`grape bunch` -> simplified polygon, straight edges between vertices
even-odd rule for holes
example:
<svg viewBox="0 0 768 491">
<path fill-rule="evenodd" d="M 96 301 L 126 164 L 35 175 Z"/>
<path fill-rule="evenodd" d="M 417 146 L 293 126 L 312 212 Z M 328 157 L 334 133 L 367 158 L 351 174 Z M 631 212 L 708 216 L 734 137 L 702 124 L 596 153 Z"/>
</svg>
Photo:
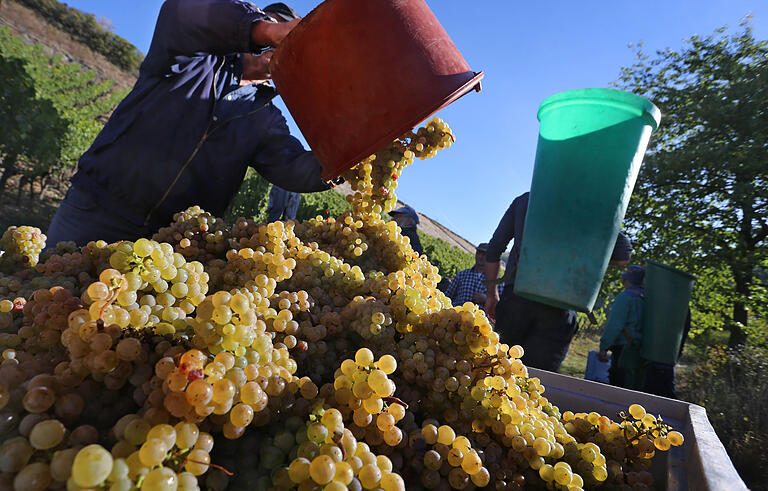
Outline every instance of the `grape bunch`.
<svg viewBox="0 0 768 491">
<path fill-rule="evenodd" d="M 289 465 L 278 470 L 275 475 L 274 481 L 277 486 L 287 488 L 297 487 L 301 489 L 321 486 L 330 490 L 358 490 L 379 488 L 386 491 L 398 491 L 405 490 L 405 482 L 401 476 L 393 471 L 393 465 L 390 459 L 384 455 L 375 455 L 366 443 L 358 441 L 349 429 L 345 428 L 341 412 L 333 408 L 318 408 L 312 412 L 306 425 L 297 431 L 296 441 L 301 443 L 294 458 Z"/>
<path fill-rule="evenodd" d="M 151 238 L 157 242 L 171 244 L 175 252 L 182 254 L 186 259 L 206 262 L 215 258 L 222 258 L 229 248 L 230 228 L 222 219 L 215 217 L 198 206 L 193 206 L 174 215 L 172 223 L 167 227 L 160 228 Z"/>
<path fill-rule="evenodd" d="M 42 250 L 45 246 L 46 237 L 39 228 L 28 226 L 10 226 L 3 234 L 0 238 L 0 271 L 11 272 L 27 267 L 34 267 L 38 262 L 39 256 Z"/>
<path fill-rule="evenodd" d="M 354 192 L 346 198 L 353 206 L 355 213 L 361 215 L 379 214 L 391 211 L 397 202 L 395 191 L 398 180 L 404 168 L 413 163 L 415 158 L 424 159 L 433 157 L 438 150 L 449 147 L 455 139 L 447 124 L 436 116 L 426 125 L 415 132 L 410 131 L 398 138 L 393 143 L 370 156 L 343 174 L 344 179 L 349 182 Z"/>
</svg>

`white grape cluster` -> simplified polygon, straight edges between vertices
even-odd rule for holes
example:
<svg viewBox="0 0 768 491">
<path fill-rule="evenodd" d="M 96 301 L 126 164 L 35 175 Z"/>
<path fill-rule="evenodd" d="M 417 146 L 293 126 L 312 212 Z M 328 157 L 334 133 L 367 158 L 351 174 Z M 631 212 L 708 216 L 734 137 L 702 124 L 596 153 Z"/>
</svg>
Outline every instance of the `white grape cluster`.
<svg viewBox="0 0 768 491">
<path fill-rule="evenodd" d="M 42 250 L 45 246 L 46 237 L 39 228 L 28 226 L 9 226 L 0 238 L 0 271 L 7 270 L 13 270 L 20 267 L 34 267 L 38 262 L 39 256 Z"/>
</svg>

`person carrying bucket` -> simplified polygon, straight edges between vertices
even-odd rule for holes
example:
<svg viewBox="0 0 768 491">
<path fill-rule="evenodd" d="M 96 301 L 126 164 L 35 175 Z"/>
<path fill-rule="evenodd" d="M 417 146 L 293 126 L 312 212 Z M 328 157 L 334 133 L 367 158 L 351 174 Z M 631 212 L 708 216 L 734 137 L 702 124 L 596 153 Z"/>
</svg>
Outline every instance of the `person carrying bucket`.
<svg viewBox="0 0 768 491">
<path fill-rule="evenodd" d="M 80 159 L 72 183 L 47 232 L 49 248 L 60 241 L 74 241 L 80 246 L 98 238 L 111 242 L 147 236 L 171 221 L 174 214 L 196 204 L 220 217 L 238 190 L 249 165 L 272 183 L 292 192 L 315 192 L 330 188 L 321 177 L 321 163 L 292 136 L 279 109 L 271 102 L 277 91 L 265 81 L 269 79 L 270 47 L 278 46 L 300 20 L 295 11 L 280 2 L 261 9 L 240 0 L 166 0 L 160 9 L 152 42 L 134 87 L 116 109 L 91 146 Z"/>
<path fill-rule="evenodd" d="M 609 381 L 611 385 L 634 389 L 640 388 L 641 384 L 643 362 L 641 356 L 642 321 L 643 305 L 645 294 L 643 286 L 645 275 L 645 269 L 637 265 L 628 266 L 626 271 L 621 274 L 622 281 L 625 289 L 616 296 L 601 337 L 598 358 L 603 362 L 608 361 L 607 350 L 612 351 L 611 366 L 609 370 Z"/>
<path fill-rule="evenodd" d="M 515 273 L 523 241 L 523 234 L 530 193 L 526 192 L 513 201 L 499 223 L 489 243 L 486 253 L 485 277 L 488 286 L 485 308 L 486 313 L 493 322 L 502 342 L 511 345 L 521 345 L 524 350 L 523 362 L 528 366 L 551 371 L 557 371 L 566 355 L 572 339 L 577 329 L 577 314 L 573 311 L 548 305 L 522 297 L 514 293 Z M 624 266 L 630 262 L 632 247 L 628 237 L 619 232 L 609 263 L 614 266 Z M 500 259 L 502 254 L 512 240 L 513 246 L 510 252 L 505 275 L 499 281 Z M 503 283 L 503 294 L 499 295 L 498 283 Z"/>
</svg>

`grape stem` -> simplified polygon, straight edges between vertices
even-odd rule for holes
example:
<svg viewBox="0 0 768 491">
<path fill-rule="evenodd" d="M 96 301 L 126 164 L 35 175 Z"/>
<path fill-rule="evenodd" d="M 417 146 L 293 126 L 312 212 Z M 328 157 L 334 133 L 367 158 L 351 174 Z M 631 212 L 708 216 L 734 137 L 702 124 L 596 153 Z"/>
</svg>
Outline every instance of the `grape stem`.
<svg viewBox="0 0 768 491">
<path fill-rule="evenodd" d="M 382 398 L 383 401 L 389 404 L 394 403 L 394 404 L 398 404 L 402 406 L 406 409 L 408 409 L 409 405 L 400 399 L 396 397 L 392 396 L 388 396 Z"/>
<path fill-rule="evenodd" d="M 114 303 L 117 297 L 119 289 L 122 285 L 122 279 L 121 278 L 119 282 L 114 280 L 114 284 L 110 287 L 110 295 L 107 299 L 106 303 L 101 307 L 99 315 L 99 320 L 103 320 L 103 315 L 106 308 Z"/>
<path fill-rule="evenodd" d="M 181 460 L 182 465 L 188 462 L 196 463 L 202 465 L 206 465 L 222 471 L 228 476 L 234 476 L 234 473 L 228 470 L 224 467 L 213 463 L 208 463 L 195 460 L 176 452 L 172 454 L 177 457 Z"/>
<path fill-rule="evenodd" d="M 342 454 L 342 461 L 346 461 L 346 452 L 344 447 L 342 443 L 343 433 L 338 436 L 338 438 L 334 440 L 334 442 L 339 448 Z"/>
</svg>

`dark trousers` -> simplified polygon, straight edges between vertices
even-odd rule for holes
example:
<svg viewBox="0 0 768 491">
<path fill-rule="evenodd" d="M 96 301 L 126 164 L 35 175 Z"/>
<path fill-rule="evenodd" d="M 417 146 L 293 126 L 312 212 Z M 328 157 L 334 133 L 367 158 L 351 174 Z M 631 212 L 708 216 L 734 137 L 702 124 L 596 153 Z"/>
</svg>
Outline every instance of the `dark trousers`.
<svg viewBox="0 0 768 491">
<path fill-rule="evenodd" d="M 552 371 L 557 371 L 566 355 L 571 341 L 577 329 L 577 317 L 575 312 L 561 309 L 529 300 L 514 294 L 512 285 L 505 287 L 496 309 L 496 329 L 500 336 L 500 341 L 510 346 L 519 345 L 524 349 L 523 363 L 527 366 Z"/>
<path fill-rule="evenodd" d="M 53 248 L 58 242 L 67 241 L 73 241 L 79 246 L 84 246 L 90 241 L 103 240 L 109 243 L 125 240 L 135 240 L 141 237 L 147 237 L 152 234 L 148 228 L 134 224 L 113 213 L 108 212 L 98 205 L 89 193 L 75 186 L 71 186 L 56 212 L 46 233 L 46 248 Z"/>
<path fill-rule="evenodd" d="M 645 382 L 643 391 L 648 393 L 670 398 L 676 398 L 674 378 L 675 377 L 674 366 L 669 364 L 654 362 L 649 362 L 646 367 L 646 371 Z"/>
<path fill-rule="evenodd" d="M 620 366 L 620 359 L 623 345 L 614 345 L 609 348 L 611 352 L 611 364 L 609 370 L 609 384 L 615 386 L 620 387 L 624 387 L 624 371 Z"/>
</svg>

